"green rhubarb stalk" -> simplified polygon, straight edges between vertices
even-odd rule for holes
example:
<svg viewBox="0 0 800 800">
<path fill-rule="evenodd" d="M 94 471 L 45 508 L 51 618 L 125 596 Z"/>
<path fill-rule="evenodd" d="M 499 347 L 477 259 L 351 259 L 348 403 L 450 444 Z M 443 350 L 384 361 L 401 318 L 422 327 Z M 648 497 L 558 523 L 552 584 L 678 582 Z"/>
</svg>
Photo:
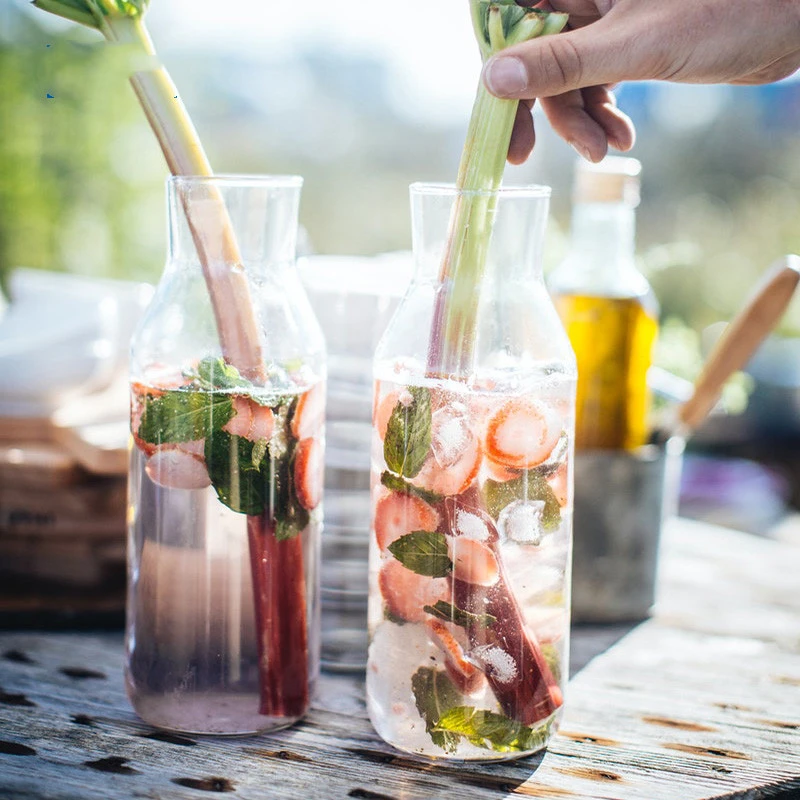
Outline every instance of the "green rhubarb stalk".
<svg viewBox="0 0 800 800">
<path fill-rule="evenodd" d="M 99 31 L 109 43 L 127 48 L 131 58 L 130 82 L 161 147 L 172 175 L 212 176 L 212 170 L 196 131 L 177 90 L 168 73 L 159 60 L 144 21 L 150 0 L 33 0 L 33 6 Z M 231 270 L 231 265 L 240 265 L 242 260 L 226 209 L 218 191 L 209 196 L 211 208 L 203 211 L 202 219 L 186 197 L 183 202 L 208 287 L 223 353 L 227 362 L 237 367 L 242 374 L 252 379 L 264 378 L 264 368 L 257 322 L 246 277 L 241 270 Z"/>
<path fill-rule="evenodd" d="M 256 617 L 262 624 L 257 630 L 261 697 L 260 712 L 271 717 L 297 717 L 303 712 L 308 696 L 307 664 L 308 658 L 305 583 L 302 536 L 297 535 L 286 541 L 276 541 L 274 520 L 265 514 L 248 517 L 248 528 Z M 108 42 L 128 49 L 131 57 L 131 83 L 161 147 L 172 175 L 212 176 L 212 171 L 198 136 L 170 76 L 159 61 L 143 19 L 150 0 L 32 0 L 35 7 L 100 31 Z M 182 201 L 204 274 L 218 330 L 223 358 L 249 380 L 261 384 L 266 376 L 257 320 L 244 270 L 237 242 L 221 193 L 212 189 L 197 204 L 184 194 Z"/>
<path fill-rule="evenodd" d="M 429 347 L 428 373 L 442 377 L 464 378 L 473 365 L 480 282 L 484 273 L 497 203 L 497 191 L 501 185 L 519 100 L 497 98 L 489 92 L 481 80 L 474 105 L 456 184 L 457 193 L 439 276 L 439 284 Z M 562 30 L 567 21 L 567 15 L 520 7 L 512 0 L 470 0 L 473 25 L 483 61 L 507 47 Z"/>
</svg>

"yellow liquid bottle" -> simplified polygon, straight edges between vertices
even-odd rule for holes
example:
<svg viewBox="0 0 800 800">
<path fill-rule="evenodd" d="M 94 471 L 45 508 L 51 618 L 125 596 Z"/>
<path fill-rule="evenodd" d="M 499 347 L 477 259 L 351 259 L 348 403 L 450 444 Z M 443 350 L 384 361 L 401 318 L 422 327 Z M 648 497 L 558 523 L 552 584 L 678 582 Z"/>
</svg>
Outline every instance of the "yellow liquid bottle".
<svg viewBox="0 0 800 800">
<path fill-rule="evenodd" d="M 650 401 L 647 379 L 658 329 L 658 306 L 648 283 L 635 266 L 635 211 L 639 196 L 639 162 L 633 159 L 609 158 L 599 165 L 582 163 L 578 166 L 570 252 L 564 263 L 551 275 L 550 286 L 555 304 L 576 355 L 578 370 L 575 443 L 577 449 L 633 449 L 646 443 L 649 436 L 648 422 Z"/>
</svg>

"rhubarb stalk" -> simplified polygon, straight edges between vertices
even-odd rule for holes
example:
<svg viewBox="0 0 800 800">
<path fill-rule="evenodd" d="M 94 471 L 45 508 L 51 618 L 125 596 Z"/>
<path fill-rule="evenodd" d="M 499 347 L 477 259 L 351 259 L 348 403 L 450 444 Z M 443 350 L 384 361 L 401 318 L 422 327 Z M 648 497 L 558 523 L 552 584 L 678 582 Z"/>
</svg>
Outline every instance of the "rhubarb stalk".
<svg viewBox="0 0 800 800">
<path fill-rule="evenodd" d="M 248 532 L 258 632 L 261 714 L 292 717 L 302 715 L 308 698 L 307 675 L 307 631 L 302 537 L 280 542 L 276 540 L 273 521 L 266 515 L 248 517 Z M 150 0 L 33 0 L 34 7 L 99 31 L 109 43 L 128 49 L 132 70 L 130 82 L 162 150 L 172 175 L 209 176 L 214 175 L 197 133 L 172 79 L 158 58 L 144 19 Z M 262 382 L 266 374 L 258 323 L 234 230 L 221 194 L 212 188 L 199 204 L 183 193 L 182 202 L 200 261 L 210 297 L 224 360 L 253 382 Z"/>
<path fill-rule="evenodd" d="M 494 694 L 504 713 L 512 720 L 530 726 L 543 722 L 563 704 L 562 693 L 535 637 L 526 624 L 521 610 L 511 590 L 498 545 L 500 537 L 496 525 L 486 509 L 479 492 L 472 488 L 460 496 L 444 501 L 445 530 L 457 530 L 457 516 L 462 511 L 476 516 L 483 521 L 489 534 L 485 543 L 492 549 L 499 567 L 498 581 L 488 587 L 453 578 L 453 596 L 456 607 L 466 613 L 464 625 L 472 654 L 498 649 L 507 656 L 514 667 L 514 676 L 504 675 L 495 669 L 490 658 L 481 667 Z M 487 626 L 484 621 L 487 615 L 496 621 Z"/>
<path fill-rule="evenodd" d="M 494 97 L 481 82 L 478 88 L 456 184 L 457 194 L 451 218 L 447 242 L 441 265 L 428 356 L 428 373 L 434 376 L 462 379 L 472 370 L 475 345 L 480 283 L 484 272 L 497 204 L 497 192 L 501 184 L 519 101 Z M 470 0 L 473 25 L 483 61 L 505 48 L 547 34 L 558 33 L 567 22 L 567 15 L 520 7 L 514 0 Z"/>
<path fill-rule="evenodd" d="M 132 71 L 130 82 L 159 143 L 171 173 L 177 175 L 212 176 L 212 170 L 197 133 L 177 90 L 166 69 L 160 63 L 144 20 L 150 0 L 33 0 L 33 6 L 98 30 L 109 43 L 128 49 Z M 257 321 L 246 277 L 240 269 L 230 269 L 242 261 L 231 224 L 221 197 L 216 193 L 212 198 L 212 214 L 205 209 L 201 219 L 188 199 L 184 197 L 184 206 L 208 287 L 224 357 L 249 379 L 263 378 L 264 370 Z"/>
</svg>

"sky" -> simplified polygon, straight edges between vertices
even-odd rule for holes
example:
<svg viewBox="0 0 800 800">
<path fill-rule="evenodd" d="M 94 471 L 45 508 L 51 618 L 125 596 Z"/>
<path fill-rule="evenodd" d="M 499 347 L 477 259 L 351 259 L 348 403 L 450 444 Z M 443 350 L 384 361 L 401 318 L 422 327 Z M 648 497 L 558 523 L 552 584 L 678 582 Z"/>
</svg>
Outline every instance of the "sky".
<svg viewBox="0 0 800 800">
<path fill-rule="evenodd" d="M 392 72 L 395 90 L 403 97 L 414 98 L 414 112 L 424 117 L 449 121 L 469 111 L 480 75 L 480 61 L 471 26 L 467 0 L 406 0 L 387 2 L 372 0 L 158 0 L 151 0 L 148 23 L 157 46 L 167 51 L 194 50 L 207 47 L 226 52 L 237 52 L 267 59 L 291 58 L 292 53 L 315 47 L 358 55 L 375 55 L 385 61 Z"/>
</svg>

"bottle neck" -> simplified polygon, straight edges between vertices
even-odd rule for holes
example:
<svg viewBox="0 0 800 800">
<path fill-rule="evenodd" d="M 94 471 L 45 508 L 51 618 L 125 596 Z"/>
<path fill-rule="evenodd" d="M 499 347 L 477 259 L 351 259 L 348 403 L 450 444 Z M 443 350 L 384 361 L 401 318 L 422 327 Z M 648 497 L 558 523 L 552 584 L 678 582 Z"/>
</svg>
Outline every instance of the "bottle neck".
<svg viewBox="0 0 800 800">
<path fill-rule="evenodd" d="M 636 267 L 635 258 L 635 209 L 626 203 L 579 203 L 574 207 L 571 231 L 570 248 L 567 259 L 554 276 L 552 284 L 555 291 L 578 291 L 605 294 L 632 296 L 647 291 L 646 283 Z"/>
<path fill-rule="evenodd" d="M 634 268 L 635 250 L 635 210 L 624 203 L 594 203 L 576 205 L 573 215 L 571 238 L 573 252 L 580 257 L 586 268 L 596 272 L 606 271 L 612 273 L 627 267 Z"/>
<path fill-rule="evenodd" d="M 230 271 L 245 271 L 252 279 L 265 278 L 273 269 L 294 263 L 298 221 L 299 198 L 302 181 L 291 176 L 234 176 L 198 177 L 172 177 L 168 182 L 169 233 L 168 258 L 173 270 L 199 270 L 200 266 L 209 274 Z"/>
<path fill-rule="evenodd" d="M 478 297 L 487 285 L 515 283 L 521 281 L 543 282 L 543 249 L 549 204 L 549 191 L 542 187 L 523 187 L 502 189 L 495 193 L 460 192 L 448 185 L 416 184 L 412 186 L 412 232 L 415 267 L 414 281 L 418 283 L 456 283 L 460 289 Z M 443 265 L 450 269 L 443 273 Z"/>
</svg>

